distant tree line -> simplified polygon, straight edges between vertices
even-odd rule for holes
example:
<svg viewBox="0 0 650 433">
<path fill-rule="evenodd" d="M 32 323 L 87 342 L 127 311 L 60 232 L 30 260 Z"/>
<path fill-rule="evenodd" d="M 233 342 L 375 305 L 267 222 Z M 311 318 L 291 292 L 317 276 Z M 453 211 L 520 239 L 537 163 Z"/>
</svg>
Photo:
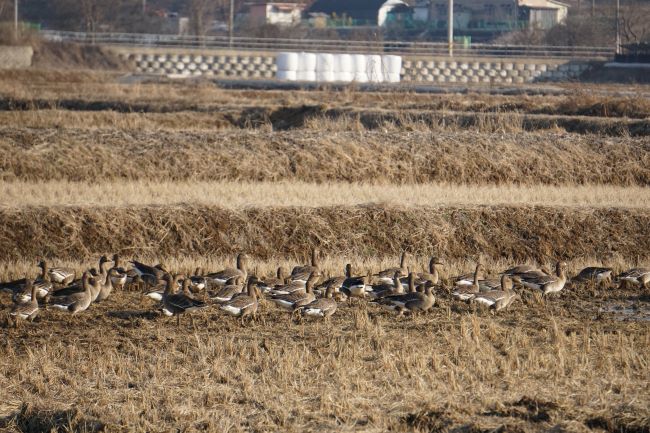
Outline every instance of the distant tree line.
<svg viewBox="0 0 650 433">
<path fill-rule="evenodd" d="M 202 35 L 222 31 L 212 25 L 215 20 L 224 23 L 228 22 L 230 0 L 20 0 L 20 20 L 40 25 L 44 28 L 94 32 L 138 32 L 161 33 L 178 31 L 178 27 L 170 26 L 170 20 L 163 12 L 174 12 L 189 18 L 188 33 Z M 564 0 L 570 4 L 569 15 L 565 22 L 549 30 L 531 29 L 504 34 L 498 37 L 496 41 L 520 44 L 612 46 L 615 42 L 616 17 L 615 0 Z M 236 34 L 255 37 L 279 37 L 302 38 L 309 37 L 339 39 L 394 39 L 431 40 L 431 36 L 425 33 L 414 34 L 398 28 L 382 29 L 313 29 L 305 26 L 291 27 L 281 27 L 270 25 L 250 25 L 240 22 L 236 30 Z M 621 8 L 619 22 L 621 43 L 650 42 L 650 0 L 620 0 Z M 0 0 L 0 22 L 13 20 L 13 0 Z M 235 12 L 245 11 L 246 0 L 234 0 Z"/>
</svg>

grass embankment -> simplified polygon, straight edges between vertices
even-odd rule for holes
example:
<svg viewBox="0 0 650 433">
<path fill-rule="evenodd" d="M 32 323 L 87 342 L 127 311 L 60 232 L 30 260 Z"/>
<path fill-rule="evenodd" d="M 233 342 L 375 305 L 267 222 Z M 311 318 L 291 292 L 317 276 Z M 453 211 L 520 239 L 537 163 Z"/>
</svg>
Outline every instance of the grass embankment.
<svg viewBox="0 0 650 433">
<path fill-rule="evenodd" d="M 557 258 L 600 257 L 620 256 L 632 261 L 647 255 L 645 247 L 650 241 L 650 212 L 646 209 L 592 209 L 521 206 L 414 208 L 379 206 L 359 206 L 308 208 L 250 208 L 238 210 L 215 207 L 185 205 L 152 207 L 49 207 L 5 209 L 0 212 L 0 260 L 18 260 L 29 257 L 51 257 L 63 259 L 82 259 L 109 252 L 126 252 L 134 256 L 158 257 L 189 254 L 214 255 L 233 254 L 241 249 L 259 258 L 302 256 L 314 245 L 320 246 L 329 254 L 372 256 L 394 255 L 405 249 L 418 254 L 439 252 L 449 258 L 469 258 L 483 253 L 486 257 L 544 261 Z"/>
<path fill-rule="evenodd" d="M 113 179 L 172 181 L 272 181 L 392 183 L 416 183 L 439 182 L 480 185 L 484 184 L 563 185 L 579 184 L 650 185 L 650 142 L 644 138 L 587 136 L 559 133 L 477 133 L 469 131 L 404 131 L 397 128 L 385 131 L 351 131 L 328 129 L 273 132 L 266 130 L 239 130 L 217 131 L 189 130 L 178 131 L 141 129 L 15 128 L 0 128 L 0 176 L 5 180 L 45 181 L 49 180 L 102 181 Z"/>
</svg>

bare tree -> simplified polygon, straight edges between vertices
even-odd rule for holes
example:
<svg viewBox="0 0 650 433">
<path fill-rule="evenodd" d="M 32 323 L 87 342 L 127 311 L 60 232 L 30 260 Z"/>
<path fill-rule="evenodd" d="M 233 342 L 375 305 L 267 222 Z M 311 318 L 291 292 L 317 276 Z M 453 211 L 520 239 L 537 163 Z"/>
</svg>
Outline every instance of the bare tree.
<svg viewBox="0 0 650 433">
<path fill-rule="evenodd" d="M 103 7 L 101 0 L 79 0 L 79 4 L 80 10 L 82 16 L 85 29 L 88 32 L 96 32 L 99 24 L 103 16 Z"/>
<path fill-rule="evenodd" d="M 209 28 L 209 24 L 214 14 L 216 7 L 217 0 L 189 0 L 188 9 L 190 21 L 190 25 L 192 33 L 199 36 L 202 36 L 206 34 Z"/>
<path fill-rule="evenodd" d="M 648 18 L 650 15 L 650 5 L 640 5 L 628 6 L 621 9 L 620 22 L 620 28 L 621 38 L 623 43 L 636 43 L 650 41 L 650 22 Z"/>
<path fill-rule="evenodd" d="M 13 10 L 13 1 L 11 0 L 0 0 L 0 20 L 4 18 L 9 16 L 11 11 Z"/>
</svg>

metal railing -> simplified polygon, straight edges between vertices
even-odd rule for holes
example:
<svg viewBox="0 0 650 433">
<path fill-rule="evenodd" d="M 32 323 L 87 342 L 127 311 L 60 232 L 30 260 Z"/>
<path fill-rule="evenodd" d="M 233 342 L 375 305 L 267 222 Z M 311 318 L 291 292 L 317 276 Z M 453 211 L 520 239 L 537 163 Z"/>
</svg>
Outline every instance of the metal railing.
<svg viewBox="0 0 650 433">
<path fill-rule="evenodd" d="M 227 36 L 201 36 L 158 34 L 108 33 L 88 33 L 44 30 L 39 33 L 46 39 L 52 41 L 149 47 L 199 48 L 206 49 L 231 49 L 249 51 L 294 51 L 379 54 L 386 53 L 414 56 L 446 56 L 448 52 L 448 43 L 397 41 L 326 40 L 304 39 L 234 37 L 231 41 Z M 605 47 L 505 45 L 478 43 L 472 44 L 457 43 L 454 48 L 454 55 L 458 57 L 536 57 L 590 59 L 612 58 L 616 50 L 612 47 Z"/>
</svg>

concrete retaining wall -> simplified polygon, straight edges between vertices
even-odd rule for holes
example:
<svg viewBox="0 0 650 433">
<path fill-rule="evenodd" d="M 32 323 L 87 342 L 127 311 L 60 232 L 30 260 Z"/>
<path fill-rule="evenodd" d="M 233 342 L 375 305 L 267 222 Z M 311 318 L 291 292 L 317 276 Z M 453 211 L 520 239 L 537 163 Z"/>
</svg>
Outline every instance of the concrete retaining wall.
<svg viewBox="0 0 650 433">
<path fill-rule="evenodd" d="M 588 62 L 582 61 L 544 59 L 513 59 L 485 58 L 478 60 L 443 58 L 434 58 L 426 60 L 412 60 L 408 59 L 403 62 L 402 75 L 402 81 L 409 82 L 456 83 L 524 83 L 543 81 L 563 81 L 577 78 L 591 66 Z"/>
<path fill-rule="evenodd" d="M 0 69 L 18 69 L 30 67 L 32 63 L 33 51 L 32 46 L 0 46 Z"/>
<path fill-rule="evenodd" d="M 132 64 L 136 72 L 173 75 L 202 76 L 226 78 L 270 79 L 274 77 L 276 72 L 275 59 L 275 53 L 268 53 L 216 51 L 165 49 L 130 49 L 120 48 L 115 50 L 121 58 Z"/>
<path fill-rule="evenodd" d="M 430 58 L 426 59 L 403 57 L 401 76 L 401 81 L 415 83 L 526 83 L 542 81 L 563 81 L 577 78 L 591 66 L 588 61 L 580 61 L 545 59 L 512 59 L 492 58 L 472 59 L 450 58 Z M 276 73 L 275 58 L 276 53 L 268 52 L 245 52 L 156 48 L 133 48 L 117 47 L 113 49 L 125 60 L 131 63 L 136 72 L 173 75 L 210 76 L 225 78 L 256 79 L 267 79 L 274 78 Z"/>
</svg>

